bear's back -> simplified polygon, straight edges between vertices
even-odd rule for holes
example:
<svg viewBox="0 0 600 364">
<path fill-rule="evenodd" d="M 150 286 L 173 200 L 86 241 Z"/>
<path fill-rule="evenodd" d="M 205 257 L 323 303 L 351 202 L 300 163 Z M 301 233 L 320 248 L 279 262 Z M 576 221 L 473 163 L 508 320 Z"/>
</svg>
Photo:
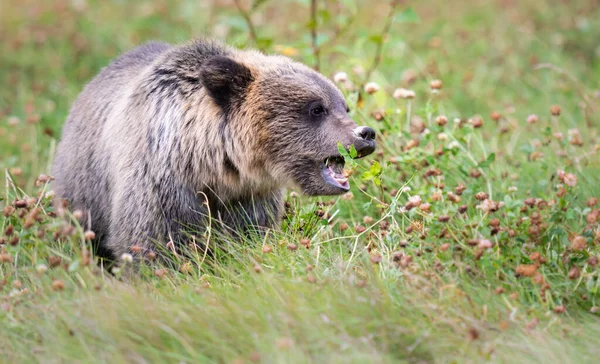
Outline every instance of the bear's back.
<svg viewBox="0 0 600 364">
<path fill-rule="evenodd" d="M 93 230 L 100 236 L 107 233 L 111 207 L 110 200 L 111 178 L 110 174 L 111 154 L 106 148 L 102 136 L 104 126 L 118 104 L 127 97 L 127 93 L 142 71 L 146 69 L 162 54 L 173 47 L 166 43 L 150 42 L 123 54 L 102 70 L 82 91 L 73 105 L 63 128 L 62 137 L 57 149 L 51 175 L 56 179 L 52 185 L 58 196 L 71 200 L 73 208 L 84 208 L 88 206 L 95 206 L 89 212 L 94 223 Z"/>
</svg>

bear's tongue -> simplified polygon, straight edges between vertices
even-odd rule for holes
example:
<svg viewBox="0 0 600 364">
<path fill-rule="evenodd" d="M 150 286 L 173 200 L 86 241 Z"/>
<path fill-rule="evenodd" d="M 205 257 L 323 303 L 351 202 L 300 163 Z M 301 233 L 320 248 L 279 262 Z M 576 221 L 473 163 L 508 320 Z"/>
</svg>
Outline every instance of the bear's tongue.
<svg viewBox="0 0 600 364">
<path fill-rule="evenodd" d="M 349 185 L 348 180 L 343 174 L 343 159 L 341 163 L 339 161 L 328 158 L 325 162 L 322 173 L 325 181 L 330 184 L 334 186 L 345 190 L 349 190 Z"/>
</svg>

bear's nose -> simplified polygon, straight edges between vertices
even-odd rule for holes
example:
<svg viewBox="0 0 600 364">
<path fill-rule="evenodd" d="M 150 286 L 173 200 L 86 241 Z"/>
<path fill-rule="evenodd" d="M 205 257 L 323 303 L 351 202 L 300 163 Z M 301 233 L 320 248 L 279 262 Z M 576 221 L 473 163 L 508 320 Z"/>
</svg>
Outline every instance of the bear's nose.
<svg viewBox="0 0 600 364">
<path fill-rule="evenodd" d="M 355 129 L 355 134 L 360 138 L 369 141 L 371 141 L 375 139 L 376 135 L 375 131 L 371 128 L 369 127 L 363 126 Z"/>
</svg>

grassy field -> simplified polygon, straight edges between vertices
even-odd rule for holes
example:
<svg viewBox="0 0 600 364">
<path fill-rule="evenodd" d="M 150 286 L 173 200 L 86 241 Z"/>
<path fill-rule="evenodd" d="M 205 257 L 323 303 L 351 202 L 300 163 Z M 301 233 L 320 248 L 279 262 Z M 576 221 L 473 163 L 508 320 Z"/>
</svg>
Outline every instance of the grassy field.
<svg viewBox="0 0 600 364">
<path fill-rule="evenodd" d="M 319 1 L 313 13 L 310 1 L 84 1 L 7 0 L 0 3 L 0 164 L 3 180 L 0 198 L 0 353 L 1 362 L 265 362 L 528 362 L 593 363 L 600 355 L 600 107 L 600 7 L 595 0 L 546 1 L 480 0 L 398 2 L 357 0 Z M 310 199 L 288 193 L 289 210 L 280 230 L 219 246 L 215 257 L 176 258 L 173 267 L 150 263 L 129 281 L 120 279 L 123 266 L 110 272 L 98 266 L 86 233 L 69 212 L 57 211 L 50 203 L 49 165 L 70 105 L 88 80 L 120 53 L 152 38 L 177 43 L 207 35 L 235 45 L 284 54 L 315 67 L 339 83 L 349 101 L 355 121 L 377 129 L 379 149 L 374 156 L 356 162 L 348 160 L 352 191 L 342 197 Z"/>
</svg>

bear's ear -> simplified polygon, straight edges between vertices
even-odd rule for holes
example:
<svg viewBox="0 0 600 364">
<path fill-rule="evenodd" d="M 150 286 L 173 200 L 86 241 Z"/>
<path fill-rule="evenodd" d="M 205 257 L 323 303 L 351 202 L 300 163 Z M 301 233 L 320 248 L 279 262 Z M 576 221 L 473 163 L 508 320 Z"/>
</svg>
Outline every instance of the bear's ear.
<svg viewBox="0 0 600 364">
<path fill-rule="evenodd" d="M 214 100 L 216 104 L 222 108 L 224 112 L 228 113 L 232 105 L 243 100 L 250 84 L 254 79 L 250 69 L 228 57 L 222 56 L 214 56 L 207 59 L 202 65 L 200 77 L 202 82 L 208 93 Z"/>
</svg>

